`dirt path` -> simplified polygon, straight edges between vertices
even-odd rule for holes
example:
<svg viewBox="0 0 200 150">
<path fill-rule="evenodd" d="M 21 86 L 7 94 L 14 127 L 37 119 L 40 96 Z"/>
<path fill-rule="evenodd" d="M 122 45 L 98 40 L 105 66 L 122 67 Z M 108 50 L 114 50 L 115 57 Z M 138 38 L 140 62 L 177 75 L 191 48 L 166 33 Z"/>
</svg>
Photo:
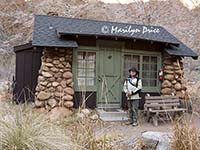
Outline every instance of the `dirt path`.
<svg viewBox="0 0 200 150">
<path fill-rule="evenodd" d="M 149 123 L 143 118 L 139 120 L 139 125 L 136 127 L 132 127 L 131 125 L 127 125 L 123 122 L 104 122 L 104 123 L 103 127 L 98 128 L 97 126 L 96 130 L 96 134 L 99 135 L 105 134 L 108 136 L 116 137 L 117 138 L 122 139 L 118 141 L 120 142 L 130 146 L 134 145 L 134 141 L 138 138 L 141 137 L 142 133 L 146 131 L 151 131 L 168 132 L 172 132 L 173 127 L 172 123 L 168 122 L 159 122 L 159 126 L 154 126 L 151 122 Z M 186 118 L 187 122 L 190 122 L 198 128 L 200 128 L 200 117 L 196 115 L 187 114 Z"/>
</svg>

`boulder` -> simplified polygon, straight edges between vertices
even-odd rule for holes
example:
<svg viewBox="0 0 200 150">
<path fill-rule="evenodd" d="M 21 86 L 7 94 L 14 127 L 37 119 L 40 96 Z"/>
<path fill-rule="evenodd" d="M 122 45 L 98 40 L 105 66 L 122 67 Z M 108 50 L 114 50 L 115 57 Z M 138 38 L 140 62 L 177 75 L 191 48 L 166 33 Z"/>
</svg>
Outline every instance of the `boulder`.
<svg viewBox="0 0 200 150">
<path fill-rule="evenodd" d="M 44 81 L 39 83 L 43 86 L 47 86 L 48 82 L 46 81 Z"/>
<path fill-rule="evenodd" d="M 163 62 L 163 64 L 167 65 L 171 65 L 172 63 L 173 62 L 169 59 L 165 59 Z"/>
<path fill-rule="evenodd" d="M 66 80 L 62 80 L 61 83 L 60 83 L 63 88 L 65 88 L 67 85 L 67 81 Z"/>
<path fill-rule="evenodd" d="M 162 88 L 168 88 L 172 87 L 172 83 L 168 80 L 164 80 L 162 84 Z"/>
<path fill-rule="evenodd" d="M 63 73 L 65 71 L 63 69 L 59 69 L 59 71 Z"/>
<path fill-rule="evenodd" d="M 57 65 L 61 62 L 58 60 L 53 60 L 53 64 L 56 65 Z"/>
<path fill-rule="evenodd" d="M 53 67 L 49 69 L 54 72 L 58 72 L 60 70 L 55 67 Z"/>
<path fill-rule="evenodd" d="M 173 66 L 169 65 L 165 65 L 164 68 L 166 70 L 173 70 L 175 68 Z"/>
<path fill-rule="evenodd" d="M 48 72 L 49 71 L 49 67 L 48 67 L 44 65 L 42 66 L 42 70 Z"/>
<path fill-rule="evenodd" d="M 66 60 L 65 59 L 64 57 L 60 57 L 59 59 L 61 62 Z"/>
<path fill-rule="evenodd" d="M 44 63 L 45 66 L 49 67 L 53 67 L 53 64 L 51 63 Z"/>
<path fill-rule="evenodd" d="M 64 78 L 69 79 L 73 77 L 71 76 L 73 76 L 71 72 L 65 72 L 63 75 Z"/>
<path fill-rule="evenodd" d="M 164 70 L 163 72 L 167 74 L 174 74 L 174 71 L 170 70 Z"/>
<path fill-rule="evenodd" d="M 71 68 L 71 66 L 69 62 L 66 62 L 68 63 L 64 66 L 67 68 Z"/>
<path fill-rule="evenodd" d="M 164 79 L 171 81 L 174 80 L 174 75 L 170 74 L 166 74 L 164 77 Z"/>
<path fill-rule="evenodd" d="M 73 81 L 71 78 L 66 81 L 67 85 L 71 84 Z"/>
<path fill-rule="evenodd" d="M 172 84 L 176 84 L 177 82 L 178 81 L 174 80 L 173 79 Z"/>
<path fill-rule="evenodd" d="M 60 83 L 63 79 L 60 77 L 55 80 Z"/>
<path fill-rule="evenodd" d="M 68 86 L 72 88 L 73 88 L 74 84 L 72 81 Z"/>
<path fill-rule="evenodd" d="M 176 70 L 175 73 L 179 75 L 183 75 L 184 73 L 184 71 L 182 70 Z"/>
<path fill-rule="evenodd" d="M 64 66 L 69 62 L 64 61 L 64 62 L 61 63 L 64 65 Z M 67 67 L 65 67 L 65 68 L 66 68 Z"/>
<path fill-rule="evenodd" d="M 175 79 L 178 79 L 176 80 L 181 81 L 181 77 L 180 79 L 179 75 L 175 74 Z"/>
<path fill-rule="evenodd" d="M 62 73 L 60 72 L 56 73 L 54 75 L 55 78 L 61 78 L 62 77 Z"/>
<path fill-rule="evenodd" d="M 44 72 L 43 70 L 42 74 L 43 76 L 48 78 L 53 77 L 51 76 L 53 75 L 48 72 Z"/>
<path fill-rule="evenodd" d="M 65 101 L 64 104 L 64 106 L 68 108 L 72 108 L 73 106 L 73 102 L 71 101 Z"/>
<path fill-rule="evenodd" d="M 182 70 L 182 67 L 174 67 L 174 70 Z"/>
<path fill-rule="evenodd" d="M 73 96 L 69 95 L 65 95 L 67 96 L 63 96 L 63 100 L 68 101 L 72 101 L 73 100 Z"/>
<path fill-rule="evenodd" d="M 64 89 L 64 92 L 68 94 L 73 96 L 74 94 L 74 90 L 72 88 L 68 87 Z"/>
<path fill-rule="evenodd" d="M 36 99 L 35 102 L 35 107 L 40 108 L 40 107 L 44 107 L 45 105 L 44 101 L 40 101 Z"/>
<path fill-rule="evenodd" d="M 60 85 L 56 87 L 56 90 L 59 92 L 63 92 L 63 90 L 62 85 L 61 87 Z"/>
<path fill-rule="evenodd" d="M 37 85 L 35 91 L 36 89 L 36 92 L 40 91 L 40 89 L 38 87 Z"/>
<path fill-rule="evenodd" d="M 142 133 L 142 138 L 147 139 L 154 141 L 158 141 L 157 142 L 156 150 L 169 150 L 170 148 L 170 140 L 172 136 L 170 133 L 164 132 L 149 131 L 145 131 L 147 132 Z"/>
<path fill-rule="evenodd" d="M 53 94 L 57 97 L 61 98 L 64 94 L 61 92 L 56 92 Z"/>
<path fill-rule="evenodd" d="M 52 82 L 56 80 L 55 79 L 54 77 L 50 77 L 52 78 L 47 79 Z"/>
<path fill-rule="evenodd" d="M 174 85 L 174 88 L 177 90 L 181 90 L 182 89 L 182 85 L 178 82 Z"/>
<path fill-rule="evenodd" d="M 50 87 L 49 90 L 49 92 L 55 92 L 57 90 L 53 87 Z"/>
<path fill-rule="evenodd" d="M 39 75 L 38 78 L 38 82 L 42 82 L 46 80 L 45 79 L 43 76 Z"/>
<path fill-rule="evenodd" d="M 60 63 L 60 64 L 57 65 L 57 67 L 62 68 L 64 68 L 64 65 Z"/>
<path fill-rule="evenodd" d="M 47 59 L 46 57 L 46 62 L 48 63 L 52 62 L 52 59 L 48 57 Z"/>
<path fill-rule="evenodd" d="M 173 64 L 175 67 L 179 67 L 181 65 L 179 63 L 175 62 L 173 62 Z"/>
<path fill-rule="evenodd" d="M 38 99 L 41 100 L 46 100 L 50 98 L 51 94 L 44 91 L 40 91 L 37 96 Z"/>
<path fill-rule="evenodd" d="M 39 85 L 37 87 L 37 91 L 42 91 L 46 89 L 46 87 L 41 85 L 39 82 Z"/>
<path fill-rule="evenodd" d="M 51 82 L 50 84 L 49 82 L 46 87 L 49 88 L 52 86 Z"/>
<path fill-rule="evenodd" d="M 54 81 L 52 84 L 53 87 L 57 87 L 59 84 L 59 83 Z"/>
<path fill-rule="evenodd" d="M 165 95 L 171 95 L 172 93 L 172 89 L 170 88 L 163 88 L 161 91 L 162 94 Z"/>
<path fill-rule="evenodd" d="M 51 108 L 55 107 L 56 105 L 57 107 L 57 103 L 56 99 L 51 98 L 51 99 L 48 100 L 48 103 Z"/>
</svg>

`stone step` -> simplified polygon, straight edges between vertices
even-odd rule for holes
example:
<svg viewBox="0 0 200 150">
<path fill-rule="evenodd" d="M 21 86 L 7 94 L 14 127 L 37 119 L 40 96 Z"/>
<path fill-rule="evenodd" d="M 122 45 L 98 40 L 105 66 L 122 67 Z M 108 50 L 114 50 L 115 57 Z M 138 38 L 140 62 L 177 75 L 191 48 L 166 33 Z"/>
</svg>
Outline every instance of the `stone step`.
<svg viewBox="0 0 200 150">
<path fill-rule="evenodd" d="M 114 108 L 112 109 L 116 108 L 120 109 L 120 104 L 98 104 L 98 108 L 100 109 L 109 108 Z"/>
<path fill-rule="evenodd" d="M 97 112 L 99 113 L 100 119 L 102 119 L 104 121 L 124 121 L 128 120 L 127 114 L 128 113 L 120 109 L 116 108 L 109 108 L 99 109 L 98 107 Z"/>
</svg>

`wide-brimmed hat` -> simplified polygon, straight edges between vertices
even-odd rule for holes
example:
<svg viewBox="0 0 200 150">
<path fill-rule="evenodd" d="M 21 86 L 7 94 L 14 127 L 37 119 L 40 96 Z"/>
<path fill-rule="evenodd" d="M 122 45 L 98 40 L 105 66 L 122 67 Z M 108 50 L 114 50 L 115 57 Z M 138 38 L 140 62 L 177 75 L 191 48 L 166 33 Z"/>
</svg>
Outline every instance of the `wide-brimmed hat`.
<svg viewBox="0 0 200 150">
<path fill-rule="evenodd" d="M 136 67 L 133 66 L 129 68 L 129 73 L 131 71 L 135 71 L 137 75 L 138 73 L 139 75 L 139 72 Z"/>
</svg>

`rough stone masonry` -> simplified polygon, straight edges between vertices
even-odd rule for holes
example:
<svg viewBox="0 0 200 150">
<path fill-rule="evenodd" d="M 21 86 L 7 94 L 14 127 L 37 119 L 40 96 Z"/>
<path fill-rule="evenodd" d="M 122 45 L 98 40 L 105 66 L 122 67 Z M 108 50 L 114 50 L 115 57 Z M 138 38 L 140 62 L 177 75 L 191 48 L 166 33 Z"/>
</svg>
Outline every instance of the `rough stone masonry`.
<svg viewBox="0 0 200 150">
<path fill-rule="evenodd" d="M 165 54 L 163 57 L 163 65 L 164 79 L 161 86 L 161 91 L 162 95 L 172 95 L 172 94 L 176 95 L 182 99 L 187 100 L 188 98 L 188 94 L 186 90 L 186 84 L 184 78 L 183 64 L 182 59 L 181 57 L 173 56 Z"/>
<path fill-rule="evenodd" d="M 35 106 L 38 108 L 43 108 L 48 111 L 52 111 L 61 107 L 66 109 L 70 111 L 73 106 L 73 98 L 74 92 L 73 88 L 72 69 L 71 64 L 72 66 L 72 50 L 70 49 L 58 48 L 60 49 L 50 48 L 45 48 L 43 51 L 43 55 L 41 59 L 42 60 L 41 67 L 39 71 L 38 82 L 35 95 L 36 95 Z"/>
</svg>

